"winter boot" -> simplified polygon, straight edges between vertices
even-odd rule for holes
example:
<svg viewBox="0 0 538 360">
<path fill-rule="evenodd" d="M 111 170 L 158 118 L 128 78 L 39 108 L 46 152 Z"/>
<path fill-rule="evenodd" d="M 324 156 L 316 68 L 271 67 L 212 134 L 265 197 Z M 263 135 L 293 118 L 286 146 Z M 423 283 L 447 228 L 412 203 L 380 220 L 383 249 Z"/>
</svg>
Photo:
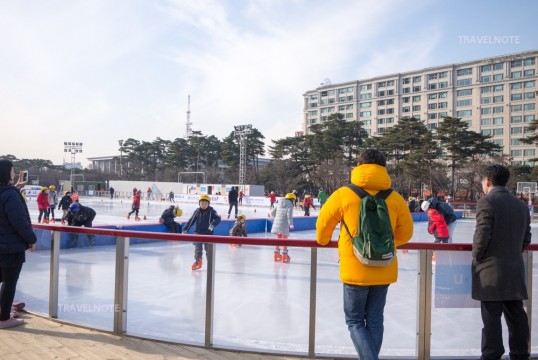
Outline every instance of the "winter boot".
<svg viewBox="0 0 538 360">
<path fill-rule="evenodd" d="M 127 216 L 127 220 L 130 220 L 130 215 L 128 212 Z"/>
<path fill-rule="evenodd" d="M 142 219 L 140 217 L 135 215 L 135 221 L 139 221 Z"/>
<path fill-rule="evenodd" d="M 281 255 L 279 250 L 275 250 L 274 253 L 274 260 L 275 262 L 279 262 L 282 261 L 282 255 Z"/>
<path fill-rule="evenodd" d="M 283 251 L 282 258 L 282 262 L 285 263 L 290 263 L 291 258 L 289 256 L 287 251 Z"/>
<path fill-rule="evenodd" d="M 197 270 L 201 268 L 203 263 L 201 258 L 199 258 L 195 261 L 197 262 L 194 262 L 192 266 L 192 270 Z"/>
<path fill-rule="evenodd" d="M 42 221 L 43 224 L 48 224 L 49 222 L 49 220 L 47 219 L 43 219 L 43 223 Z"/>
</svg>

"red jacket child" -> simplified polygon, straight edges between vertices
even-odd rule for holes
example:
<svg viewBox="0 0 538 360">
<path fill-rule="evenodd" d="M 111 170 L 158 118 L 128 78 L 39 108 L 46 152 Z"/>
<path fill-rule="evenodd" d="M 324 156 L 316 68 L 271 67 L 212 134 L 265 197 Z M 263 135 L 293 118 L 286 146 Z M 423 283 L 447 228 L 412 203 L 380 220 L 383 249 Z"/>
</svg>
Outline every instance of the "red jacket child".
<svg viewBox="0 0 538 360">
<path fill-rule="evenodd" d="M 41 191 L 37 196 L 37 200 L 38 210 L 48 210 L 50 206 L 49 204 L 48 195 L 45 191 Z"/>
<path fill-rule="evenodd" d="M 443 216 L 437 210 L 433 208 L 429 208 L 427 212 L 429 220 L 428 221 L 428 232 L 434 235 L 435 239 L 435 243 L 447 243 L 449 238 L 449 232 L 448 227 L 445 221 Z"/>
</svg>

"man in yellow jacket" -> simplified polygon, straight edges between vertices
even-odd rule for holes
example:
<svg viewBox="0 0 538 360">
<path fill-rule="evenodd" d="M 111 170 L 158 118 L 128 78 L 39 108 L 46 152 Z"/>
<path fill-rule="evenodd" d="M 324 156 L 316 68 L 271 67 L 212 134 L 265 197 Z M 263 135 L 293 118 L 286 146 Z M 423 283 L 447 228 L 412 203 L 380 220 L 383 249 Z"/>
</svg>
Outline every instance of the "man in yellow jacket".
<svg viewBox="0 0 538 360">
<path fill-rule="evenodd" d="M 396 282 L 398 274 L 398 264 L 396 256 L 393 262 L 386 266 L 370 266 L 362 264 L 354 255 L 352 239 L 342 224 L 338 241 L 340 261 L 340 278 L 344 285 L 344 309 L 346 321 L 352 341 L 361 360 L 377 360 L 379 355 L 383 338 L 383 314 L 389 284 Z M 331 236 L 337 224 L 344 220 L 352 236 L 357 235 L 361 199 L 348 187 L 344 186 L 335 191 L 329 198 L 320 211 L 316 225 L 316 239 L 319 244 L 326 245 L 331 241 Z M 358 166 L 353 169 L 350 181 L 372 195 L 391 187 L 391 180 L 386 169 L 386 159 L 383 153 L 374 149 L 368 149 L 359 155 Z M 396 247 L 403 245 L 409 241 L 413 233 L 413 221 L 405 199 L 394 190 L 385 200 L 388 210 Z"/>
</svg>

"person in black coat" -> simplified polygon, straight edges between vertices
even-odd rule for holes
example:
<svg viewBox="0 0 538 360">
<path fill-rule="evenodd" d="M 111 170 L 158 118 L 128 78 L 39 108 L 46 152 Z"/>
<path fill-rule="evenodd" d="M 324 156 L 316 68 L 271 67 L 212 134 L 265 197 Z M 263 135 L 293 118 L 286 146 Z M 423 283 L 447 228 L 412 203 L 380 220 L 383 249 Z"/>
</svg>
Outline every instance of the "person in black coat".
<svg viewBox="0 0 538 360">
<path fill-rule="evenodd" d="M 16 289 L 17 282 L 25 259 L 25 251 L 28 249 L 35 250 L 35 245 L 37 238 L 33 231 L 29 214 L 26 203 L 17 186 L 21 186 L 25 183 L 18 183 L 16 187 L 12 185 L 14 177 L 13 164 L 8 160 L 0 160 L 0 279 L 2 286 L 0 297 L 0 329 L 16 326 L 24 323 L 24 321 L 10 317 L 11 310 Z"/>
<path fill-rule="evenodd" d="M 237 218 L 238 212 L 238 188 L 232 186 L 232 187 L 228 194 L 228 198 L 229 208 L 227 216 L 227 218 L 230 218 L 230 215 L 233 207 L 235 207 L 235 218 Z"/>
<path fill-rule="evenodd" d="M 66 215 L 62 219 L 62 224 L 65 220 L 69 226 L 86 227 L 92 227 L 92 223 L 97 213 L 90 207 L 84 206 L 77 202 L 70 204 L 69 210 Z M 70 247 L 78 247 L 78 234 L 71 232 Z M 95 235 L 88 234 L 88 240 L 89 246 L 93 246 L 94 244 Z"/>
<path fill-rule="evenodd" d="M 510 359 L 529 359 L 529 334 L 528 319 L 522 303 L 528 298 L 525 280 L 525 271 L 522 253 L 531 242 L 530 214 L 525 204 L 511 194 L 505 186 L 510 176 L 509 169 L 501 165 L 492 165 L 485 168 L 482 187 L 487 196 L 480 199 L 477 204 L 475 233 L 473 238 L 472 263 L 472 298 L 481 302 L 481 313 L 484 326 L 482 330 L 482 359 L 501 359 L 504 352 L 502 333 L 501 316 L 504 315 L 508 328 L 510 352 Z"/>
<path fill-rule="evenodd" d="M 182 229 L 181 225 L 174 220 L 176 216 L 180 217 L 182 214 L 182 210 L 178 207 L 174 205 L 170 205 L 162 214 L 158 222 L 165 224 L 168 228 L 170 233 L 181 233 Z"/>
<path fill-rule="evenodd" d="M 73 201 L 71 197 L 71 193 L 69 191 L 65 191 L 63 196 L 58 204 L 58 210 L 60 210 L 60 208 L 63 212 L 62 218 L 64 218 L 68 211 L 70 206 L 71 205 Z"/>
</svg>

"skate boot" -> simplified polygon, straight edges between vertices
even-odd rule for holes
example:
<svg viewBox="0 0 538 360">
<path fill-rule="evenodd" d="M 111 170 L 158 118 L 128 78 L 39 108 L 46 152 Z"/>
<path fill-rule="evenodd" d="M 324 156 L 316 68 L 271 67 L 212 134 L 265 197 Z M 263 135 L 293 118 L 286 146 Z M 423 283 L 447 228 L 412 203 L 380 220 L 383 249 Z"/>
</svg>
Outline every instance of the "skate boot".
<svg viewBox="0 0 538 360">
<path fill-rule="evenodd" d="M 49 222 L 49 220 L 47 219 L 43 219 L 43 223 L 42 221 L 43 224 L 48 224 Z"/>
<path fill-rule="evenodd" d="M 288 251 L 283 251 L 282 258 L 282 262 L 285 263 L 290 263 L 291 258 L 289 256 L 287 252 Z"/>
<path fill-rule="evenodd" d="M 127 217 L 127 220 L 130 220 L 130 214 L 128 213 L 126 217 Z"/>
<path fill-rule="evenodd" d="M 203 263 L 201 258 L 199 258 L 195 261 L 197 262 L 194 262 L 192 266 L 192 270 L 197 270 L 201 268 Z"/>
<path fill-rule="evenodd" d="M 135 221 L 139 221 L 142 219 L 138 216 L 135 216 Z"/>
<path fill-rule="evenodd" d="M 282 255 L 281 255 L 279 250 L 275 250 L 274 253 L 274 260 L 275 262 L 279 262 L 282 261 Z"/>
<path fill-rule="evenodd" d="M 50 221 L 50 223 L 54 223 L 53 224 L 55 223 L 55 219 L 53 217 Z"/>
</svg>

